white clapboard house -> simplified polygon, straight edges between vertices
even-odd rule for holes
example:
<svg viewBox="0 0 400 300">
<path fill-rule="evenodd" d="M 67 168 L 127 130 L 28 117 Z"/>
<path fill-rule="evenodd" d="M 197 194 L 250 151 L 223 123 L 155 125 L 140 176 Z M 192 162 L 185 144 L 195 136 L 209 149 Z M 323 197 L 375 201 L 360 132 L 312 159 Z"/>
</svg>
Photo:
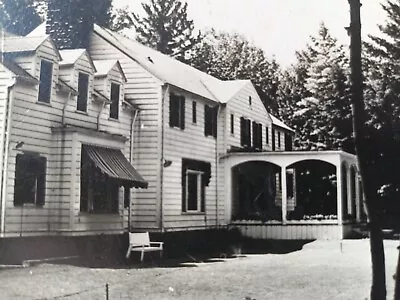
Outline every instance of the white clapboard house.
<svg viewBox="0 0 400 300">
<path fill-rule="evenodd" d="M 43 24 L 25 37 L 3 35 L 1 46 L 0 81 L 0 153 L 1 175 L 0 238 L 29 236 L 118 234 L 128 230 L 162 232 L 185 230 L 200 230 L 230 226 L 238 227 L 244 235 L 259 238 L 290 239 L 321 238 L 344 238 L 361 214 L 360 195 L 355 156 L 340 151 L 318 152 L 292 152 L 293 130 L 268 113 L 250 80 L 221 81 L 119 34 L 95 25 L 88 33 L 86 48 L 56 49 L 57 30 L 51 30 Z M 337 176 L 337 194 L 336 215 L 328 219 L 292 219 L 288 216 L 297 206 L 295 163 L 311 159 L 320 160 L 335 166 Z"/>
</svg>

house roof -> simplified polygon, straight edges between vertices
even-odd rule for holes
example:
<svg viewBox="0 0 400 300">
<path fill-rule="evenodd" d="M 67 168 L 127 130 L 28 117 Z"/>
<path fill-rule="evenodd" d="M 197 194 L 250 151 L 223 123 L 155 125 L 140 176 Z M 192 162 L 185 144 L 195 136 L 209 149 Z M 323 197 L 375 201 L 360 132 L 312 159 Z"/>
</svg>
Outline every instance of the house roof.
<svg viewBox="0 0 400 300">
<path fill-rule="evenodd" d="M 0 47 L 0 52 L 7 53 L 19 53 L 21 54 L 26 53 L 30 54 L 36 52 L 39 47 L 46 41 L 49 40 L 53 47 L 59 59 L 61 59 L 60 54 L 49 35 L 44 34 L 40 36 L 5 36 L 2 43 Z"/>
<path fill-rule="evenodd" d="M 12 61 L 7 59 L 5 59 L 0 62 L 5 67 L 19 79 L 35 84 L 39 82 L 38 79 L 37 79 L 31 75 L 26 71 L 22 68 Z"/>
<path fill-rule="evenodd" d="M 211 93 L 217 98 L 220 103 L 226 103 L 230 100 L 241 90 L 248 84 L 252 82 L 249 80 L 231 80 L 227 81 L 217 80 L 214 78 L 211 80 L 205 80 L 204 82 L 208 88 Z"/>
<path fill-rule="evenodd" d="M 277 126 L 292 132 L 296 132 L 294 130 L 285 124 L 279 119 L 275 117 L 275 116 L 270 113 L 269 114 L 272 120 L 273 125 Z"/>
<path fill-rule="evenodd" d="M 205 82 L 213 80 L 219 80 L 190 66 L 183 63 L 167 55 L 161 53 L 149 47 L 143 45 L 118 33 L 103 28 L 95 24 L 94 30 L 95 32 L 137 62 L 144 68 L 164 83 L 168 83 L 175 86 L 213 101 L 218 102 L 218 100 L 210 91 Z"/>
<path fill-rule="evenodd" d="M 119 71 L 123 77 L 125 82 L 127 81 L 124 73 L 120 64 L 118 60 L 94 60 L 93 62 L 96 69 L 95 77 L 98 77 L 107 76 L 112 69 L 113 68 L 117 65 L 117 67 L 119 70 Z"/>
</svg>

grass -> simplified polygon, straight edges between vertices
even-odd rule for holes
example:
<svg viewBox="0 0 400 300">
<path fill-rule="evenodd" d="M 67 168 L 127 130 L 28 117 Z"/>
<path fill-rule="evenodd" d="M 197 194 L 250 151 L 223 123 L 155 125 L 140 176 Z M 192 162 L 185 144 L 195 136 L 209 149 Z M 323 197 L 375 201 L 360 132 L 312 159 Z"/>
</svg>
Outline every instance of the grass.
<svg viewBox="0 0 400 300">
<path fill-rule="evenodd" d="M 109 288 L 109 299 L 240 299 L 245 300 L 278 299 L 368 299 L 371 274 L 368 240 L 346 240 L 344 241 L 316 241 L 305 244 L 301 250 L 289 252 L 281 251 L 263 254 L 247 254 L 246 251 L 236 258 L 197 259 L 198 257 L 189 258 L 185 261 L 174 259 L 160 261 L 154 256 L 147 256 L 145 264 L 121 265 L 113 267 L 105 267 L 83 266 L 79 263 L 57 264 L 42 264 L 22 269 L 0 270 L 0 281 L 1 299 L 106 299 L 106 283 Z M 392 299 L 394 284 L 392 277 L 394 272 L 398 253 L 398 241 L 385 240 L 388 299 Z"/>
</svg>

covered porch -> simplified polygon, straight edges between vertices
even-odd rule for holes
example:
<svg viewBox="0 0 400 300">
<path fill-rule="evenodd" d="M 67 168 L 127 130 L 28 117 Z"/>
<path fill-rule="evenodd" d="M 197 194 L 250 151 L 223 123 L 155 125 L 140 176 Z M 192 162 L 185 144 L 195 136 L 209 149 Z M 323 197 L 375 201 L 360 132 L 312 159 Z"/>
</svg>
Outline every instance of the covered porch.
<svg viewBox="0 0 400 300">
<path fill-rule="evenodd" d="M 363 208 L 362 193 L 359 177 L 356 156 L 342 151 L 318 151 L 312 152 L 294 151 L 289 152 L 230 153 L 220 158 L 224 165 L 225 179 L 225 221 L 232 226 L 239 228 L 243 235 L 254 238 L 267 239 L 342 239 L 348 236 L 356 224 L 361 223 L 365 216 Z"/>
</svg>

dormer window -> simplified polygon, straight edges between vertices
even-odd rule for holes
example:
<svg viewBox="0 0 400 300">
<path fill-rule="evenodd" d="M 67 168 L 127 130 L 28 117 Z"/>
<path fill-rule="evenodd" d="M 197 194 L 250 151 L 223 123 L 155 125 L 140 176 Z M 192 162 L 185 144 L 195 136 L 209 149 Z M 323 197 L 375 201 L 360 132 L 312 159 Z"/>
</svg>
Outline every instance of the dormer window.
<svg viewBox="0 0 400 300">
<path fill-rule="evenodd" d="M 170 106 L 169 123 L 170 127 L 177 127 L 181 129 L 185 129 L 185 98 L 184 96 L 180 96 L 173 93 L 171 93 L 170 96 Z"/>
<path fill-rule="evenodd" d="M 86 112 L 87 110 L 88 90 L 89 78 L 88 74 L 83 73 L 79 73 L 78 84 L 78 93 L 77 106 L 77 110 L 82 112 Z"/>
<path fill-rule="evenodd" d="M 38 100 L 39 102 L 50 103 L 51 94 L 52 86 L 52 77 L 53 63 L 50 62 L 45 60 L 41 60 L 40 73 L 40 82 L 39 87 Z"/>
<path fill-rule="evenodd" d="M 114 119 L 118 119 L 119 117 L 119 110 L 120 90 L 120 86 L 119 84 L 111 83 L 111 93 L 110 97 L 111 101 L 110 108 L 110 118 Z"/>
</svg>

